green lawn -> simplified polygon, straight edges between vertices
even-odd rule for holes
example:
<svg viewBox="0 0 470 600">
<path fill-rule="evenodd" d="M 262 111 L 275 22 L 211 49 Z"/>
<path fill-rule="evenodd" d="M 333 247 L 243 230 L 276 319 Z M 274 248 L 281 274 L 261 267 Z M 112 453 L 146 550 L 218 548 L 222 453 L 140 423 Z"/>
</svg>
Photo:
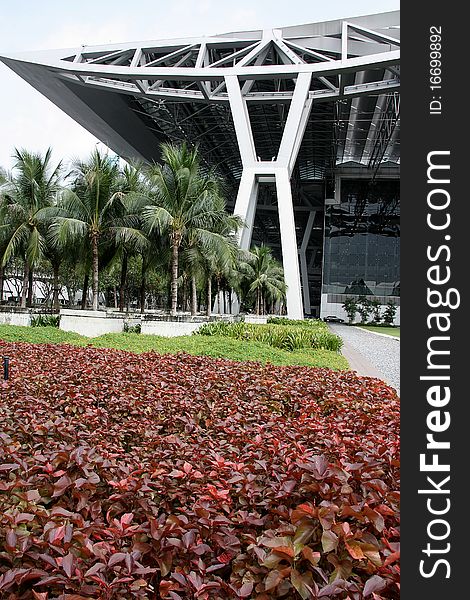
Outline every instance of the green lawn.
<svg viewBox="0 0 470 600">
<path fill-rule="evenodd" d="M 261 342 L 245 341 L 219 336 L 186 336 L 171 338 L 130 333 L 106 334 L 96 338 L 87 338 L 78 334 L 67 332 L 51 327 L 26 327 L 7 325 L 0 325 L 0 339 L 10 342 L 51 343 L 65 343 L 82 346 L 90 345 L 101 348 L 113 348 L 138 353 L 152 351 L 162 354 L 184 352 L 194 355 L 203 355 L 240 361 L 258 361 L 264 364 L 268 362 L 275 365 L 295 365 L 319 367 L 326 367 L 334 369 L 348 369 L 348 364 L 345 358 L 338 353 L 326 350 L 301 350 L 292 352 L 271 347 Z"/>
<path fill-rule="evenodd" d="M 384 334 L 396 337 L 400 337 L 400 327 L 386 327 L 366 325 L 360 325 L 359 327 L 366 330 L 370 331 Z"/>
</svg>

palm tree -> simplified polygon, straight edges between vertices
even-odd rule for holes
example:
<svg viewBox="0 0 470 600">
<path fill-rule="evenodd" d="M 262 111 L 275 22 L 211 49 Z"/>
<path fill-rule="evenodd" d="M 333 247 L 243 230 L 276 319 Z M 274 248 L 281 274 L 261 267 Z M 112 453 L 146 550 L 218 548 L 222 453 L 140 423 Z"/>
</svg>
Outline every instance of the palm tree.
<svg viewBox="0 0 470 600">
<path fill-rule="evenodd" d="M 59 294 L 61 288 L 59 278 L 59 272 L 62 261 L 64 256 L 62 252 L 53 244 L 48 244 L 46 248 L 44 253 L 46 258 L 50 263 L 52 267 L 53 273 L 53 291 L 52 306 L 54 310 L 58 311 L 60 307 L 60 303 Z"/>
<path fill-rule="evenodd" d="M 220 224 L 227 216 L 224 210 L 221 210 L 221 182 L 214 173 L 202 171 L 197 149 L 188 147 L 185 143 L 179 145 L 163 143 L 161 147 L 163 165 L 152 165 L 148 172 L 152 193 L 153 205 L 146 207 L 142 213 L 150 234 L 156 231 L 168 236 L 171 253 L 170 263 L 171 267 L 171 314 L 176 315 L 177 308 L 179 256 L 183 242 L 189 247 L 197 247 L 203 252 L 215 251 L 221 245 L 223 236 L 217 232 Z"/>
<path fill-rule="evenodd" d="M 285 300 L 286 288 L 282 266 L 274 258 L 270 249 L 264 244 L 258 247 L 254 247 L 241 264 L 239 268 L 240 276 L 240 289 L 247 288 L 248 293 L 255 296 L 256 315 L 265 314 L 267 300 L 273 303 Z"/>
<path fill-rule="evenodd" d="M 100 243 L 142 243 L 144 237 L 136 226 L 136 218 L 127 214 L 119 188 L 120 176 L 119 166 L 117 161 L 95 149 L 87 161 L 75 161 L 71 176 L 75 177 L 73 188 L 65 190 L 60 198 L 51 228 L 51 233 L 56 244 L 63 246 L 71 242 L 87 241 L 91 251 L 92 263 L 92 276 L 93 310 L 98 310 Z"/>
<path fill-rule="evenodd" d="M 24 274 L 21 297 L 21 307 L 26 307 L 28 288 L 32 289 L 32 278 L 34 267 L 43 255 L 47 246 L 46 234 L 48 222 L 47 209 L 53 205 L 60 187 L 59 182 L 61 166 L 60 162 L 54 169 L 51 165 L 51 147 L 44 155 L 16 149 L 15 154 L 14 174 L 2 174 L 0 181 L 1 186 L 0 217 L 2 236 L 7 240 L 0 260 L 2 267 L 14 256 L 21 256 L 24 260 Z"/>
<path fill-rule="evenodd" d="M 2 261 L 0 259 L 0 304 L 3 302 L 3 298 L 5 278 L 5 267 Z M 6 243 L 4 243 L 4 242 L 0 236 L 0 256 L 1 257 L 2 257 L 4 253 L 6 247 Z M 0 235 L 1 236 L 3 232 L 1 229 L 0 231 Z"/>
<path fill-rule="evenodd" d="M 238 216 L 226 213 L 225 201 L 222 196 L 215 196 L 212 200 L 211 210 L 215 217 L 212 222 L 208 224 L 208 233 L 205 239 L 201 240 L 199 236 L 189 232 L 184 254 L 185 262 L 189 265 L 191 284 L 191 314 L 196 315 L 197 299 L 196 295 L 197 291 L 196 281 L 198 277 L 202 281 L 207 280 L 207 316 L 211 315 L 212 278 L 215 274 L 218 286 L 218 292 L 220 292 L 220 282 L 232 269 L 238 253 L 238 246 L 236 234 L 243 224 L 242 219 Z"/>
<path fill-rule="evenodd" d="M 143 200 L 148 196 L 148 184 L 144 176 L 144 169 L 141 163 L 136 162 L 132 164 L 126 164 L 122 171 L 119 186 L 125 212 L 125 218 L 133 218 L 135 229 L 141 231 L 142 225 L 140 214 L 143 206 Z M 121 262 L 121 267 L 119 291 L 119 309 L 122 313 L 125 308 L 125 302 L 127 283 L 128 260 L 140 249 L 148 250 L 149 243 L 143 234 L 136 245 L 135 239 L 128 239 L 121 237 L 116 239 L 116 249 Z"/>
</svg>

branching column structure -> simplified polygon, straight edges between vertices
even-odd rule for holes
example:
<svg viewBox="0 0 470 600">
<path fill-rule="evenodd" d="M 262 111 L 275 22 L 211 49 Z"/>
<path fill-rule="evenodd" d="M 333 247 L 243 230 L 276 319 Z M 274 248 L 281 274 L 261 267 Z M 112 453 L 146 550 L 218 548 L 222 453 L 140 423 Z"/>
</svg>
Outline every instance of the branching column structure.
<svg viewBox="0 0 470 600">
<path fill-rule="evenodd" d="M 301 318 L 310 308 L 306 254 L 314 217 L 310 217 L 302 239 L 297 240 L 290 178 L 297 159 L 311 174 L 322 173 L 331 166 L 351 161 L 368 170 L 372 178 L 384 162 L 399 163 L 399 104 L 400 70 L 399 11 L 387 13 L 274 29 L 234 32 L 212 36 L 156 40 L 145 42 L 89 46 L 0 57 L 4 63 L 122 157 L 158 161 L 160 141 L 201 143 L 208 164 L 220 164 L 233 182 L 241 176 L 235 210 L 247 223 L 240 236 L 241 248 L 250 249 L 259 185 L 268 181 L 276 184 L 282 252 L 287 290 L 287 311 L 290 318 Z M 322 122 L 322 112 L 309 119 L 312 103 L 337 103 L 334 120 Z M 323 143 L 325 131 L 333 143 Z M 233 118 L 233 125 L 227 118 L 228 106 Z M 279 129 L 284 126 L 279 148 Z M 301 145 L 306 130 L 308 143 Z"/>
<path fill-rule="evenodd" d="M 225 80 L 243 166 L 243 170 L 234 212 L 245 220 L 245 226 L 240 237 L 240 245 L 242 249 L 248 250 L 250 246 L 256 208 L 258 187 L 260 177 L 274 177 L 277 195 L 283 263 L 287 292 L 287 313 L 291 319 L 302 319 L 304 315 L 293 204 L 290 179 L 311 109 L 312 101 L 309 96 L 312 73 L 300 73 L 297 78 L 278 154 L 272 161 L 260 161 L 257 157 L 246 101 L 242 94 L 239 78 L 235 75 L 226 75 Z"/>
</svg>

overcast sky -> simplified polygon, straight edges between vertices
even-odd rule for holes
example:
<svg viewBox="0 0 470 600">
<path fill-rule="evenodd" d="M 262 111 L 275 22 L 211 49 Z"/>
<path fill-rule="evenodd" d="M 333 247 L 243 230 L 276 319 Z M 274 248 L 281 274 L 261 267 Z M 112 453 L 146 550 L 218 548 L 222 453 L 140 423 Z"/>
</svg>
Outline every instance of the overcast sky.
<svg viewBox="0 0 470 600">
<path fill-rule="evenodd" d="M 76 3 L 56 0 L 0 0 L 0 55 L 22 51 L 68 47 L 106 43 L 213 34 L 246 29 L 262 29 L 376 13 L 399 9 L 399 0 L 328 0 L 238 0 L 234 1 L 218 0 L 138 0 L 80 0 Z M 53 146 L 55 159 L 87 156 L 97 142 L 94 137 L 0 62 L 0 165 L 9 169 L 12 165 L 11 154 L 15 147 L 44 152 L 48 146 Z"/>
</svg>

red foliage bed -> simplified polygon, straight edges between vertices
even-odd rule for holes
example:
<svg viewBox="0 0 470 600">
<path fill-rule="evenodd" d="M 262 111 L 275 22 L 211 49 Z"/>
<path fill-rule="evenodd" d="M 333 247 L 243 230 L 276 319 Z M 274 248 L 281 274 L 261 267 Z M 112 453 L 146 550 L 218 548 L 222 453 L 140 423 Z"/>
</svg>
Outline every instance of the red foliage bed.
<svg viewBox="0 0 470 600">
<path fill-rule="evenodd" d="M 120 351 L 0 342 L 0 353 L 11 356 L 12 378 L 0 390 L 0 597 L 9 599 L 148 598 L 180 599 L 271 598 L 370 599 L 399 598 L 399 403 L 394 391 L 377 380 L 360 378 L 351 373 L 300 367 L 276 367 L 184 355 L 132 354 Z"/>
</svg>

